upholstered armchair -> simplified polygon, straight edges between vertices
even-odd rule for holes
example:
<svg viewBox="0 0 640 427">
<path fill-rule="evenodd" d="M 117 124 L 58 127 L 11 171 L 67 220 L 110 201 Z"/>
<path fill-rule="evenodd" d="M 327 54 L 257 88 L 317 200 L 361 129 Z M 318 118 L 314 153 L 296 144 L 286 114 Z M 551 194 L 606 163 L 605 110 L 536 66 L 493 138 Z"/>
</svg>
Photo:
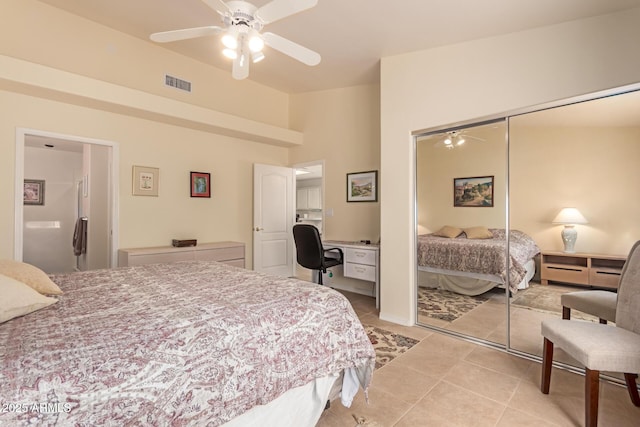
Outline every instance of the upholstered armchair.
<svg viewBox="0 0 640 427">
<path fill-rule="evenodd" d="M 601 371 L 623 373 L 630 397 L 635 406 L 640 406 L 640 399 L 636 383 L 636 379 L 640 370 L 640 240 L 632 248 L 622 271 L 615 309 L 615 326 L 600 323 L 563 319 L 546 320 L 542 322 L 542 334 L 544 338 L 541 390 L 545 394 L 549 394 L 554 346 L 561 348 L 585 367 L 585 426 L 590 427 L 598 426 L 599 376 Z"/>
<path fill-rule="evenodd" d="M 596 316 L 599 318 L 600 323 L 605 324 L 608 322 L 615 322 L 617 298 L 617 294 L 611 291 L 597 290 L 588 290 L 586 291 L 579 291 L 566 293 L 561 296 L 561 302 L 563 309 L 563 319 L 570 319 L 572 309 Z"/>
</svg>

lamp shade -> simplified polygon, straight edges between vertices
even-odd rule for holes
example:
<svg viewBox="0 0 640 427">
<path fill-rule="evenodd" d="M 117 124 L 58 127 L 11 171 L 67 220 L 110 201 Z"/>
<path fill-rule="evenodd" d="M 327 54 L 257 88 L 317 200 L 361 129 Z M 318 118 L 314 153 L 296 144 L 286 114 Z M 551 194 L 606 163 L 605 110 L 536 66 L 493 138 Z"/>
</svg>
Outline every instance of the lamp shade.
<svg viewBox="0 0 640 427">
<path fill-rule="evenodd" d="M 563 208 L 554 219 L 552 222 L 555 224 L 587 224 L 588 222 L 586 218 L 580 213 L 578 209 L 570 207 L 568 208 Z"/>
</svg>

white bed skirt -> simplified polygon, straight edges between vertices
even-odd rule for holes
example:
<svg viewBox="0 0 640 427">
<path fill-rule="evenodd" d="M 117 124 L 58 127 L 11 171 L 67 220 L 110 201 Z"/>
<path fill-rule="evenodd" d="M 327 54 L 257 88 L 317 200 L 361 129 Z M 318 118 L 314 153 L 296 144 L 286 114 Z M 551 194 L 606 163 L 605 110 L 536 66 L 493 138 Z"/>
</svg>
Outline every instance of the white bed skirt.
<svg viewBox="0 0 640 427">
<path fill-rule="evenodd" d="M 418 286 L 428 288 L 434 288 L 447 290 L 465 295 L 480 295 L 495 287 L 500 287 L 504 288 L 504 282 L 499 276 L 493 275 L 462 272 L 419 266 L 418 279 Z M 527 272 L 524 279 L 518 285 L 518 289 L 526 289 L 536 270 L 535 261 L 531 259 L 524 265 Z"/>
<path fill-rule="evenodd" d="M 223 427 L 256 427 L 307 426 L 312 427 L 316 425 L 330 397 L 330 393 L 334 384 L 339 377 L 338 375 L 329 375 L 329 376 L 317 379 L 305 385 L 289 390 L 279 397 L 265 405 L 257 406 L 228 422 Z"/>
</svg>

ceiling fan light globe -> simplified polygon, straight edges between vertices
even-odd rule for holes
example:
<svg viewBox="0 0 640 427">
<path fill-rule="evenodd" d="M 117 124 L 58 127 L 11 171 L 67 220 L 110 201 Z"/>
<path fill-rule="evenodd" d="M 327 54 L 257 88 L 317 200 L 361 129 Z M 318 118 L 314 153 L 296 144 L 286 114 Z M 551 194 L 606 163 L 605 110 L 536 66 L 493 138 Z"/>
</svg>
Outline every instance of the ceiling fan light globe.
<svg viewBox="0 0 640 427">
<path fill-rule="evenodd" d="M 264 47 L 264 42 L 261 37 L 258 36 L 258 35 L 254 35 L 250 38 L 249 43 L 249 48 L 253 53 L 261 52 Z"/>
<path fill-rule="evenodd" d="M 230 49 L 228 48 L 223 50 L 223 55 L 228 58 L 231 59 L 236 59 L 238 55 L 237 54 L 236 50 Z"/>
<path fill-rule="evenodd" d="M 463 144 L 465 143 L 465 139 L 461 138 L 460 138 L 457 143 L 458 146 Z"/>
<path fill-rule="evenodd" d="M 452 142 L 450 138 L 448 138 L 444 140 L 444 144 L 447 145 L 447 146 L 452 144 Z"/>
<path fill-rule="evenodd" d="M 238 46 L 238 42 L 237 38 L 234 34 L 226 33 L 222 38 L 222 42 L 225 47 L 229 49 L 235 50 Z"/>
</svg>

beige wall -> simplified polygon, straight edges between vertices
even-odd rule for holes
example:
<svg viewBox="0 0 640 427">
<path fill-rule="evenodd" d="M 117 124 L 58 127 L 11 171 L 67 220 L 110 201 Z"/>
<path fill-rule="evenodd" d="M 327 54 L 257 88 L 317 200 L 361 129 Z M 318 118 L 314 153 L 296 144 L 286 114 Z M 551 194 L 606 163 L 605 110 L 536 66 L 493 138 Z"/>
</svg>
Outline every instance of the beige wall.
<svg viewBox="0 0 640 427">
<path fill-rule="evenodd" d="M 302 163 L 318 160 L 325 160 L 324 177 L 325 181 L 324 204 L 325 210 L 324 235 L 327 239 L 350 240 L 368 240 L 377 241 L 380 235 L 380 191 L 378 202 L 364 203 L 346 203 L 346 173 L 380 170 L 379 85 L 370 86 L 360 86 L 292 95 L 290 107 L 291 127 L 304 133 L 305 141 L 302 146 L 290 149 L 290 164 Z M 333 216 L 326 215 L 329 209 L 333 209 Z M 378 178 L 379 184 L 382 177 L 380 172 Z"/>
<path fill-rule="evenodd" d="M 562 251 L 563 245 L 560 235 L 563 226 L 551 223 L 562 207 L 577 207 L 590 223 L 576 226 L 579 235 L 575 245 L 576 251 L 626 256 L 634 242 L 640 239 L 640 198 L 635 196 L 640 178 L 640 128 L 583 127 L 579 128 L 534 128 L 518 126 L 518 117 L 514 117 L 510 127 L 510 199 L 512 228 L 523 230 L 532 236 L 541 249 Z"/>
<path fill-rule="evenodd" d="M 243 141 L 199 131 L 8 92 L 0 92 L 0 114 L 3 118 L 0 124 L 0 199 L 6 201 L 0 213 L 0 258 L 13 258 L 13 252 L 15 128 L 19 126 L 59 133 L 106 140 L 118 143 L 120 148 L 120 213 L 120 247 L 131 247 L 169 245 L 172 238 L 196 238 L 201 242 L 225 240 L 243 241 L 247 244 L 248 266 L 251 266 L 252 220 L 252 166 L 254 162 L 283 165 L 288 163 L 288 149 L 249 141 Z M 159 197 L 131 196 L 132 165 L 156 167 L 160 168 Z M 211 172 L 212 197 L 208 199 L 189 198 L 189 171 Z"/>
<path fill-rule="evenodd" d="M 0 195 L 4 207 L 0 212 L 0 258 L 12 258 L 14 241 L 14 192 L 16 127 L 116 142 L 120 148 L 119 247 L 131 247 L 169 244 L 172 238 L 196 238 L 200 241 L 236 240 L 247 243 L 247 265 L 252 266 L 252 163 L 289 165 L 287 145 L 301 144 L 303 135 L 288 128 L 288 95 L 248 80 L 234 81 L 229 73 L 189 59 L 147 41 L 134 38 L 79 18 L 34 0 L 7 0 L 0 15 L 0 131 Z M 160 197 L 135 197 L 131 195 L 131 169 L 133 165 L 160 167 Z M 212 199 L 191 199 L 188 190 L 189 171 L 210 172 L 212 177 Z M 162 85 L 164 72 L 192 81 L 194 92 L 188 95 Z"/>
<path fill-rule="evenodd" d="M 0 53 L 12 57 L 70 72 L 165 97 L 262 122 L 284 127 L 288 126 L 288 98 L 286 94 L 248 80 L 237 81 L 232 78 L 230 70 L 223 70 L 215 68 L 168 50 L 161 45 L 132 37 L 53 7 L 35 0 L 3 0 L 0 16 Z M 192 93 L 186 93 L 164 86 L 164 73 L 192 82 Z"/>
<path fill-rule="evenodd" d="M 415 166 L 411 132 L 487 116 L 561 99 L 638 82 L 640 63 L 635 40 L 640 39 L 640 9 L 633 9 L 616 14 L 444 47 L 381 59 L 381 165 L 384 178 L 381 187 L 384 202 L 381 207 L 381 318 L 412 325 L 415 321 L 415 221 L 414 182 Z M 473 64 L 473 71 L 469 70 L 468 64 Z"/>
<path fill-rule="evenodd" d="M 494 228 L 505 228 L 507 154 L 505 132 L 507 126 L 503 123 L 468 130 L 469 134 L 483 140 L 474 140 L 468 136 L 464 146 L 448 149 L 440 144 L 442 138 L 422 138 L 416 143 L 417 171 L 416 169 L 417 221 L 419 234 L 433 232 L 445 225 L 460 227 L 484 226 Z M 453 207 L 453 178 L 474 177 L 479 176 L 494 176 L 494 207 Z"/>
<path fill-rule="evenodd" d="M 640 199 L 632 196 L 634 183 L 640 182 L 640 128 L 592 126 L 589 122 L 580 127 L 521 126 L 521 115 L 510 119 L 509 174 L 510 228 L 521 230 L 532 236 L 540 248 L 547 251 L 563 251 L 563 245 L 560 235 L 563 226 L 552 224 L 553 219 L 563 207 L 577 207 L 588 220 L 588 224 L 575 226 L 579 233 L 576 251 L 625 256 L 635 241 L 640 238 L 640 224 L 637 219 L 640 209 Z M 487 138 L 485 134 L 471 130 L 473 135 L 486 137 L 486 142 L 470 142 L 460 149 L 449 150 L 434 144 L 435 139 L 423 138 L 417 142 L 417 191 L 418 233 L 434 232 L 445 224 L 460 227 L 479 225 L 503 229 L 506 223 L 506 144 L 502 129 L 502 140 Z M 452 204 L 452 179 L 458 177 L 480 175 L 495 175 L 494 208 L 455 208 Z"/>
</svg>

